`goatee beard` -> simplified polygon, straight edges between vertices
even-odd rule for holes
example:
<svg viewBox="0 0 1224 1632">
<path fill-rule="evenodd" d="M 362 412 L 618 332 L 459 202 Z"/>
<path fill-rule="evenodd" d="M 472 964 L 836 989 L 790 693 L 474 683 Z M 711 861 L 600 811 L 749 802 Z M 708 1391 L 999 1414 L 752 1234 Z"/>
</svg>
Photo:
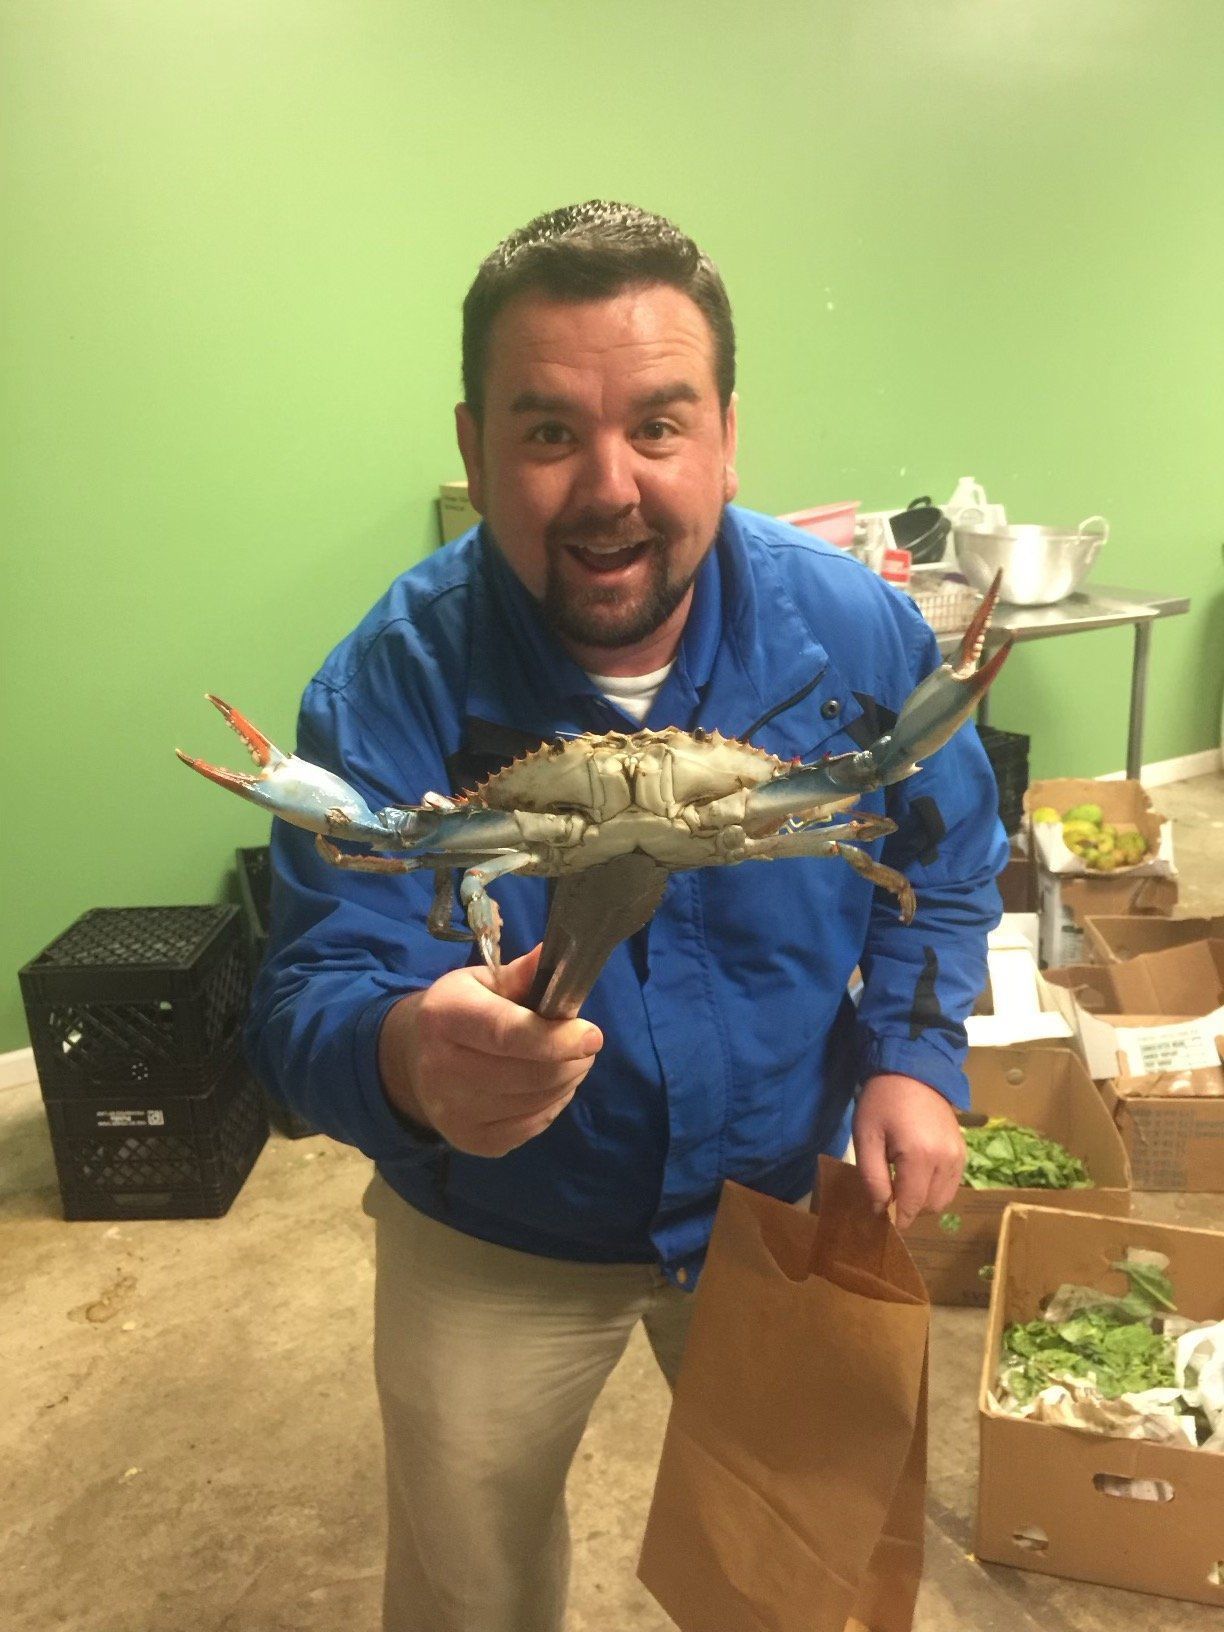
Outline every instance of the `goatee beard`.
<svg viewBox="0 0 1224 1632">
<path fill-rule="evenodd" d="M 623 592 L 615 587 L 592 586 L 579 600 L 565 584 L 554 555 L 550 558 L 541 604 L 544 616 L 556 634 L 575 645 L 611 650 L 634 645 L 649 637 L 669 619 L 690 591 L 697 569 L 677 581 L 669 578 L 666 548 L 662 541 L 652 541 L 648 558 L 649 576 L 644 595 L 618 616 L 616 609 Z"/>
</svg>

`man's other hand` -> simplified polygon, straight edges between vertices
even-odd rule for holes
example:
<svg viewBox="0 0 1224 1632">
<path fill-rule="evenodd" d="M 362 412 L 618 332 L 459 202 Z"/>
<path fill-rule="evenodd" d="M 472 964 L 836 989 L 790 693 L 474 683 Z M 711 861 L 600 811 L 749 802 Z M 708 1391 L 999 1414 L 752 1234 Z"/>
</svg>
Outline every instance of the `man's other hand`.
<svg viewBox="0 0 1224 1632">
<path fill-rule="evenodd" d="M 861 1091 L 853 1121 L 853 1142 L 856 1161 L 877 1213 L 895 1199 L 897 1228 L 905 1231 L 922 1211 L 941 1212 L 949 1206 L 958 1190 L 966 1156 L 966 1147 L 953 1107 L 943 1096 L 924 1083 L 904 1075 L 884 1074 L 869 1079 Z"/>
<path fill-rule="evenodd" d="M 379 1034 L 378 1057 L 383 1086 L 391 1104 L 411 1121 L 436 1133 L 461 1152 L 488 1157 L 501 1156 L 544 1131 L 569 1103 L 604 1042 L 599 1028 L 583 1020 L 546 1020 L 524 1006 L 536 971 L 540 948 L 503 966 L 496 991 L 491 973 L 481 965 L 448 972 L 423 991 L 404 998 L 388 1012 Z"/>
</svg>

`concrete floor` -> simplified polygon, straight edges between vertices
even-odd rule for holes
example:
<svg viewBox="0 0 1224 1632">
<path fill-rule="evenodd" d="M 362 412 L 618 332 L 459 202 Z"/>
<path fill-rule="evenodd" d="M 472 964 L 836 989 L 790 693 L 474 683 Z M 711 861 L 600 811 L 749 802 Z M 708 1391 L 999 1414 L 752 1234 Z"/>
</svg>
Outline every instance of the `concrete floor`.
<svg viewBox="0 0 1224 1632">
<path fill-rule="evenodd" d="M 369 1171 L 361 1156 L 323 1139 L 271 1139 L 227 1218 L 210 1221 L 63 1224 L 41 1103 L 33 1087 L 0 1093 L 0 1292 L 5 1310 L 0 1361 L 10 1403 L 0 1426 L 0 1627 L 17 1632 L 376 1632 L 382 1517 L 380 1442 L 370 1368 L 371 1226 L 357 1205 Z M 970 1555 L 976 1472 L 975 1401 L 984 1312 L 936 1309 L 933 1318 L 928 1564 L 915 1625 L 922 1632 L 1089 1632 L 1125 1623 L 1138 1632 L 1182 1632 L 1224 1624 L 1214 1610 L 977 1564 Z M 570 1632 L 663 1632 L 672 1625 L 634 1579 L 636 1556 L 666 1415 L 668 1397 L 644 1342 L 635 1340 L 606 1390 L 581 1446 L 571 1482 L 575 1559 Z M 1224 776 L 1217 774 L 1156 791 L 1156 803 L 1175 818 L 1183 911 L 1224 910 Z M 1136 1215 L 1224 1229 L 1224 1196 L 1136 1195 Z"/>
</svg>

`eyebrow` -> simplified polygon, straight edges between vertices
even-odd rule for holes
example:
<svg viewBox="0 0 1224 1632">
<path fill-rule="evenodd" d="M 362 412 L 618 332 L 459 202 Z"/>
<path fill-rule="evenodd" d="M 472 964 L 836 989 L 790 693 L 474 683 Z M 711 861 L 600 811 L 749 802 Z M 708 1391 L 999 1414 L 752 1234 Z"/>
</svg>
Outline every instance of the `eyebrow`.
<svg viewBox="0 0 1224 1632">
<path fill-rule="evenodd" d="M 579 403 L 562 395 L 551 395 L 528 390 L 515 397 L 510 405 L 510 412 L 517 414 L 558 413 L 577 413 L 581 411 Z M 677 402 L 696 403 L 700 401 L 699 391 L 689 382 L 680 381 L 665 385 L 632 402 L 631 409 L 635 414 L 664 407 Z"/>
</svg>

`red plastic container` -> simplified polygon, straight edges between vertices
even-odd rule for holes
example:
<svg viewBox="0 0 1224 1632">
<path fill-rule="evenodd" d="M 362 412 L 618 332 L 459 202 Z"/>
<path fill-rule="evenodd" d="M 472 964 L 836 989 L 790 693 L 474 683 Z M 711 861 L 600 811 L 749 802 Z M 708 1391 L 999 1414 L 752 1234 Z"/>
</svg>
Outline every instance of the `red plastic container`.
<svg viewBox="0 0 1224 1632">
<path fill-rule="evenodd" d="M 841 548 L 848 549 L 853 544 L 855 522 L 861 501 L 834 503 L 784 515 L 777 518 Z"/>
</svg>

